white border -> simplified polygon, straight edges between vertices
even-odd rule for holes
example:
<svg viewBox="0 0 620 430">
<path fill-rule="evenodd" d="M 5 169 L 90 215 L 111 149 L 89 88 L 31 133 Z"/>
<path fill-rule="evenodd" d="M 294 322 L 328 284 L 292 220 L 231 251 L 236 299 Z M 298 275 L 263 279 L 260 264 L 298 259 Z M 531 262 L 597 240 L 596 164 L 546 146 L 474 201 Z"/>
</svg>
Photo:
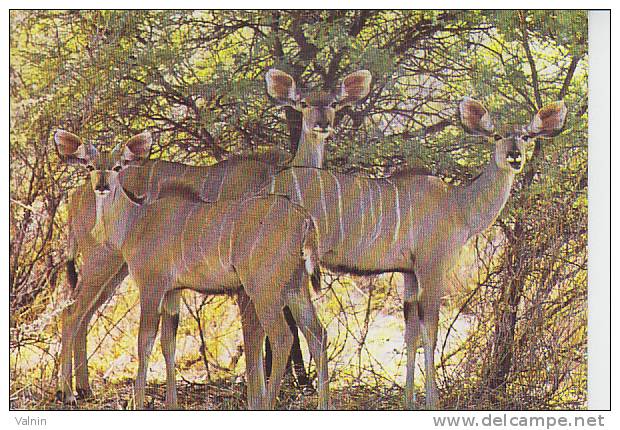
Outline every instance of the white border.
<svg viewBox="0 0 620 430">
<path fill-rule="evenodd" d="M 609 377 L 609 317 L 610 300 L 609 287 L 610 165 L 615 159 L 609 149 L 609 26 L 600 15 L 592 14 L 590 24 L 590 79 L 589 218 L 589 364 L 589 407 L 607 409 L 609 405 L 610 382 Z M 379 429 L 383 427 L 410 426 L 417 429 L 434 428 L 432 416 L 476 416 L 481 420 L 489 412 L 417 412 L 350 412 L 331 413 L 305 412 L 194 412 L 187 414 L 180 412 L 155 413 L 151 412 L 125 412 L 121 413 L 88 411 L 8 412 L 8 355 L 5 351 L 1 356 L 0 365 L 5 371 L 1 396 L 6 412 L 5 422 L 11 428 L 16 428 L 15 416 L 47 417 L 47 428 L 78 428 L 85 425 L 90 429 L 138 426 L 136 428 L 173 428 L 181 426 L 193 426 L 217 428 L 277 428 L 286 427 L 298 430 L 326 425 L 332 428 L 341 426 Z M 342 0 L 336 3 L 331 0 L 312 0 L 302 3 L 269 0 L 265 2 L 237 0 L 203 2 L 178 0 L 173 4 L 159 0 L 132 4 L 120 0 L 96 1 L 91 0 L 55 2 L 36 0 L 26 3 L 9 0 L 1 20 L 7 36 L 2 46 L 4 71 L 8 70 L 8 7 L 19 8 L 115 8 L 132 7 L 165 8 L 258 8 L 328 8 L 336 6 L 342 8 L 464 8 L 481 9 L 498 7 L 511 8 L 609 8 L 615 5 L 610 1 L 581 2 L 553 0 L 542 3 L 533 0 L 514 2 L 480 1 L 474 2 L 467 0 L 440 3 L 436 1 L 420 0 L 413 3 L 400 0 L 384 0 L 380 2 Z M 0 203 L 3 207 L 2 238 L 5 245 L 2 249 L 3 261 L 8 263 L 8 169 L 0 171 Z M 609 413 L 538 412 L 537 415 L 567 417 L 581 414 L 592 417 L 605 416 L 605 428 L 620 422 Z M 8 137 L 9 126 L 8 121 L 8 74 L 2 91 L 5 95 L 2 106 L 3 122 L 3 136 Z M 0 163 L 6 167 L 9 162 L 8 139 L 0 148 Z M 3 317 L 2 342 L 7 345 L 9 316 L 7 312 Z M 0 298 L 3 314 L 8 308 L 8 284 Z M 620 382 L 615 371 L 613 387 L 617 387 Z M 617 309 L 615 293 L 611 306 Z M 620 239 L 614 231 L 613 243 Z M 613 273 L 613 279 L 618 280 L 617 269 Z M 519 413 L 527 417 L 534 413 Z M 618 103 L 618 95 L 612 98 Z M 612 179 L 617 182 L 617 174 Z"/>
<path fill-rule="evenodd" d="M 610 98 L 610 14 L 606 11 L 594 11 L 589 13 L 589 104 L 588 108 L 589 128 L 588 177 L 589 194 L 588 203 L 589 216 L 588 225 L 588 310 L 588 409 L 610 409 L 610 265 Z"/>
</svg>

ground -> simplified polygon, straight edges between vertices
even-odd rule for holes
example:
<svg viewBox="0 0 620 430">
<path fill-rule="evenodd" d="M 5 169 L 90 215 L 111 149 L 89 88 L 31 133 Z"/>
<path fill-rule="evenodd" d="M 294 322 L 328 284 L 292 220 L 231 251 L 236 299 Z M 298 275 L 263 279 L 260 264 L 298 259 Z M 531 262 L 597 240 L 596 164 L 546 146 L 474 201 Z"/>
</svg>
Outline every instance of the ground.
<svg viewBox="0 0 620 430">
<path fill-rule="evenodd" d="M 75 407 L 64 406 L 56 400 L 53 392 L 37 396 L 32 390 L 26 389 L 13 395 L 10 402 L 11 409 L 36 409 L 51 410 L 66 409 L 89 410 L 123 410 L 132 408 L 133 380 L 127 380 L 103 387 L 94 387 L 96 396 L 92 399 L 80 401 Z M 245 384 L 225 381 L 202 384 L 178 381 L 178 398 L 180 409 L 187 410 L 246 410 Z M 342 410 L 395 410 L 402 409 L 403 391 L 400 387 L 375 389 L 368 386 L 353 385 L 344 389 L 331 389 L 330 394 L 333 409 Z M 317 400 L 317 393 L 303 393 L 289 386 L 284 388 L 280 394 L 277 406 L 277 410 L 316 410 Z M 150 383 L 147 387 L 147 397 L 150 409 L 164 409 L 165 385 Z"/>
</svg>

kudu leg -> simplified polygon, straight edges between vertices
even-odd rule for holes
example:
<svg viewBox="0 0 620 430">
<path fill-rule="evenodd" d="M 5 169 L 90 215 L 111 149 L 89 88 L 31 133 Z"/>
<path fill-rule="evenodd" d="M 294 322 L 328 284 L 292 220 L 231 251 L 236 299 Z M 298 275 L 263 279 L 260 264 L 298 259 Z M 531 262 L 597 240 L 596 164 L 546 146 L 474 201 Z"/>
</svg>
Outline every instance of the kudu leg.
<svg viewBox="0 0 620 430">
<path fill-rule="evenodd" d="M 293 343 L 287 366 L 287 372 L 294 371 L 298 386 L 302 388 L 312 388 L 312 384 L 307 374 L 300 345 L 299 330 L 296 322 L 288 306 L 284 307 L 284 315 L 292 335 L 293 335 Z"/>
<path fill-rule="evenodd" d="M 174 291 L 167 294 L 164 299 L 162 306 L 160 343 L 166 366 L 166 406 L 169 410 L 178 408 L 177 400 L 176 377 L 175 359 L 176 343 L 176 337 L 179 321 L 180 303 L 181 291 Z"/>
<path fill-rule="evenodd" d="M 89 381 L 87 350 L 87 338 L 88 326 L 94 312 L 94 310 L 92 311 L 84 319 L 83 323 L 79 325 L 74 341 L 73 356 L 75 372 L 75 380 L 77 399 L 82 400 L 92 398 L 93 394 Z"/>
<path fill-rule="evenodd" d="M 73 303 L 64 310 L 62 317 L 62 328 L 60 365 L 61 369 L 60 384 L 60 389 L 57 395 L 65 404 L 76 404 L 76 399 L 73 392 L 72 380 L 73 372 L 72 366 L 74 346 L 75 340 L 78 330 L 99 294 L 100 289 L 83 283 L 79 283 L 73 295 Z"/>
<path fill-rule="evenodd" d="M 141 297 L 141 311 L 138 338 L 138 357 L 139 363 L 134 387 L 135 395 L 135 409 L 144 409 L 146 380 L 149 359 L 157 333 L 159 324 L 160 316 L 158 309 L 160 299 L 160 295 L 139 286 Z"/>
<path fill-rule="evenodd" d="M 88 327 L 94 313 L 105 303 L 109 300 L 128 273 L 126 264 L 122 264 L 118 271 L 112 275 L 109 281 L 100 287 L 102 292 L 95 295 L 94 302 L 90 307 L 85 315 L 81 320 L 74 341 L 74 350 L 73 348 L 76 389 L 78 399 L 86 399 L 92 397 L 92 391 L 90 387 L 89 380 L 87 356 L 87 339 Z M 83 285 L 91 285 L 88 282 Z"/>
<path fill-rule="evenodd" d="M 62 318 L 60 368 L 60 385 L 56 395 L 59 400 L 66 404 L 77 404 L 73 391 L 72 376 L 73 378 L 72 367 L 72 353 L 75 334 L 75 318 L 73 310 L 74 304 L 63 311 Z"/>
<path fill-rule="evenodd" d="M 287 362 L 285 375 L 293 375 L 293 369 L 298 385 L 301 387 L 311 388 L 312 384 L 306 372 L 299 339 L 299 330 L 288 306 L 284 307 L 284 315 L 292 335 L 293 335 L 293 344 L 291 349 L 291 353 Z M 271 373 L 272 359 L 272 354 L 271 347 L 268 337 L 265 340 L 265 375 L 268 379 Z"/>
<path fill-rule="evenodd" d="M 274 409 L 276 398 L 280 388 L 293 341 L 293 337 L 287 324 L 282 309 L 265 299 L 264 303 L 254 301 L 256 311 L 262 326 L 267 336 L 269 336 L 273 354 L 272 369 L 272 373 L 267 386 L 266 395 L 263 400 L 262 409 Z M 253 290 L 259 290 L 258 287 Z"/>
<path fill-rule="evenodd" d="M 238 303 L 240 310 L 244 342 L 246 362 L 247 396 L 248 408 L 253 410 L 260 409 L 266 393 L 262 352 L 262 344 L 264 337 L 264 332 L 257 315 L 253 304 L 243 289 L 238 293 Z"/>
<path fill-rule="evenodd" d="M 436 372 L 434 360 L 434 355 L 437 339 L 437 333 L 439 306 L 432 306 L 427 311 L 429 317 L 425 316 L 422 322 L 422 337 L 424 346 L 426 379 L 425 383 L 426 395 L 426 409 L 435 410 L 439 408 L 439 394 L 436 379 Z"/>
<path fill-rule="evenodd" d="M 420 277 L 420 285 L 422 293 L 420 296 L 421 311 L 420 320 L 420 329 L 424 351 L 425 363 L 425 371 L 426 409 L 435 410 L 439 408 L 439 393 L 436 378 L 436 372 L 434 360 L 434 354 L 437 340 L 437 336 L 440 304 L 443 278 L 439 275 Z"/>
<path fill-rule="evenodd" d="M 329 386 L 327 352 L 327 334 L 318 317 L 310 296 L 308 288 L 308 279 L 304 272 L 304 275 L 297 286 L 288 287 L 287 296 L 287 302 L 294 318 L 307 341 L 310 352 L 317 368 L 318 384 L 318 408 L 324 410 L 329 409 Z"/>
<path fill-rule="evenodd" d="M 409 410 L 415 409 L 416 398 L 414 381 L 415 377 L 415 364 L 420 332 L 420 321 L 418 295 L 418 282 L 414 273 L 404 273 L 404 297 L 403 301 L 404 305 L 405 331 L 406 357 L 406 375 L 405 398 L 405 408 Z"/>
</svg>

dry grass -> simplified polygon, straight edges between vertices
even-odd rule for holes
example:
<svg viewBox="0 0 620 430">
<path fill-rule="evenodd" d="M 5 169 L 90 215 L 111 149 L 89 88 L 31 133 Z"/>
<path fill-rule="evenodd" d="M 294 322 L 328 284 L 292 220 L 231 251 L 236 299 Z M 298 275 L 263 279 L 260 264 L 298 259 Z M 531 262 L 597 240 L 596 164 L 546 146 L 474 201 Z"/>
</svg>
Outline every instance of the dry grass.
<svg viewBox="0 0 620 430">
<path fill-rule="evenodd" d="M 9 401 L 12 410 L 123 410 L 132 409 L 133 381 L 129 379 L 102 387 L 94 387 L 94 398 L 80 401 L 77 406 L 66 406 L 57 401 L 53 391 L 42 392 L 31 389 L 16 390 Z M 246 410 L 245 384 L 228 380 L 222 380 L 213 383 L 203 384 L 182 381 L 178 382 L 178 394 L 179 408 L 183 410 Z M 332 408 L 339 410 L 401 410 L 403 392 L 399 387 L 387 388 L 376 388 L 357 385 L 342 389 L 331 390 Z M 315 410 L 317 405 L 317 393 L 303 393 L 289 384 L 282 389 L 275 409 L 282 410 Z M 164 410 L 165 384 L 151 384 L 147 388 L 148 409 Z M 421 408 L 424 402 L 420 402 Z"/>
</svg>

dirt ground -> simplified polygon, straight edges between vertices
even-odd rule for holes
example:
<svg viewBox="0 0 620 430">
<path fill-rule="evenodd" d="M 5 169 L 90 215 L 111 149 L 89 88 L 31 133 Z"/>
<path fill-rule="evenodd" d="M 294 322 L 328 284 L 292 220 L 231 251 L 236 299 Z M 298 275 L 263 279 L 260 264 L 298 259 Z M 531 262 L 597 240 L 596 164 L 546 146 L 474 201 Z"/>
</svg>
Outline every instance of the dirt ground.
<svg viewBox="0 0 620 430">
<path fill-rule="evenodd" d="M 67 406 L 56 400 L 55 393 L 37 394 L 33 388 L 25 388 L 11 396 L 10 405 L 12 410 L 133 410 L 133 380 L 127 380 L 104 387 L 93 386 L 94 397 L 87 400 L 79 400 L 77 406 Z M 178 386 L 179 409 L 186 410 L 246 410 L 245 384 L 226 381 L 203 384 L 179 381 Z M 345 389 L 331 389 L 330 394 L 332 409 L 341 410 L 395 410 L 402 409 L 402 391 L 399 387 L 375 389 L 367 386 L 352 386 Z M 288 385 L 283 388 L 279 396 L 276 410 L 315 410 L 317 403 L 317 396 L 315 392 L 302 391 L 295 387 Z M 148 409 L 160 410 L 164 409 L 165 385 L 150 383 L 147 387 Z M 424 403 L 419 399 L 421 408 Z"/>
</svg>

